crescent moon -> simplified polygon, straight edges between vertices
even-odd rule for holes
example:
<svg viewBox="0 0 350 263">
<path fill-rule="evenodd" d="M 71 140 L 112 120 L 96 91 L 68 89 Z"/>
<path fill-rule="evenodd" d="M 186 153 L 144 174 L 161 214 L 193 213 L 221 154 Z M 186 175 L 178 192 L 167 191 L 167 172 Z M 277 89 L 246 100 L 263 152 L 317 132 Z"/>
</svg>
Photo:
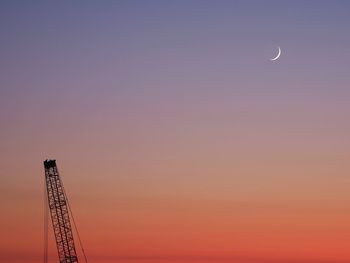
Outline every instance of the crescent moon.
<svg viewBox="0 0 350 263">
<path fill-rule="evenodd" d="M 281 50 L 279 46 L 278 48 L 278 52 L 277 56 L 269 60 L 273 61 L 277 60 L 280 56 L 281 54 Z"/>
</svg>

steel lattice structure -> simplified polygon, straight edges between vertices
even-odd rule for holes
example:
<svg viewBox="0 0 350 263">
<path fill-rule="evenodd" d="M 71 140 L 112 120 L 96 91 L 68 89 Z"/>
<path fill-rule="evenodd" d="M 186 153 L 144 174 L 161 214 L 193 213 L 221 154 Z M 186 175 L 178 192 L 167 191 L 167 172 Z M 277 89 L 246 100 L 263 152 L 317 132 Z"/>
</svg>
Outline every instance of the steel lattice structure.
<svg viewBox="0 0 350 263">
<path fill-rule="evenodd" d="M 78 259 L 74 243 L 72 227 L 70 222 L 69 211 L 69 206 L 68 202 L 63 186 L 62 181 L 59 175 L 55 160 L 44 160 L 45 178 L 47 190 L 48 204 L 49 208 L 58 252 L 60 263 L 73 263 L 78 262 Z"/>
</svg>

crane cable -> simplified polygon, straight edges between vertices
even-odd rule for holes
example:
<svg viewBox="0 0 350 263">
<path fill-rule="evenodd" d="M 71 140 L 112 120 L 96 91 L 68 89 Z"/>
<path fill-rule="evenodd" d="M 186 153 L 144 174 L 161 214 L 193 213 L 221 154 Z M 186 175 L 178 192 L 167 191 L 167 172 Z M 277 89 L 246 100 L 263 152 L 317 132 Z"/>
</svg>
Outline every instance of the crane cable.
<svg viewBox="0 0 350 263">
<path fill-rule="evenodd" d="M 69 211 L 72 218 L 73 224 L 76 231 L 80 246 L 86 263 L 88 263 L 84 248 L 82 242 L 77 226 L 73 215 L 71 207 L 69 201 L 68 197 L 64 188 L 62 184 L 62 186 L 64 194 L 66 197 L 66 199 Z"/>
<path fill-rule="evenodd" d="M 44 263 L 47 263 L 48 261 L 48 212 L 49 214 L 48 207 L 47 193 L 46 184 L 46 180 L 44 180 L 44 193 L 43 202 L 44 208 L 43 206 L 44 215 L 43 213 L 44 219 L 44 230 L 43 228 L 44 250 L 43 257 Z"/>
</svg>

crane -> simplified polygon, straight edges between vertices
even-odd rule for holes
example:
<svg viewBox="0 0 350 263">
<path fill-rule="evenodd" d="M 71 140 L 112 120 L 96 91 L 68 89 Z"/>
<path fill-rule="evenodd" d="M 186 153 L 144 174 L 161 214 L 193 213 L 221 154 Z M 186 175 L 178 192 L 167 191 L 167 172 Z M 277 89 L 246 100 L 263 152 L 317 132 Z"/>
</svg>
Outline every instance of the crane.
<svg viewBox="0 0 350 263">
<path fill-rule="evenodd" d="M 45 178 L 45 183 L 46 187 L 45 189 L 47 201 L 48 207 L 50 212 L 52 225 L 56 243 L 60 263 L 78 263 L 78 258 L 74 241 L 72 225 L 70 221 L 70 213 L 73 220 L 74 227 L 77 230 L 73 215 L 71 211 L 66 193 L 63 186 L 62 180 L 57 169 L 56 160 L 44 160 Z M 47 240 L 48 214 L 46 216 L 44 239 L 45 246 L 44 251 L 44 262 L 47 262 Z M 86 261 L 87 262 L 84 250 L 81 243 L 79 232 L 77 231 L 78 238 Z"/>
</svg>

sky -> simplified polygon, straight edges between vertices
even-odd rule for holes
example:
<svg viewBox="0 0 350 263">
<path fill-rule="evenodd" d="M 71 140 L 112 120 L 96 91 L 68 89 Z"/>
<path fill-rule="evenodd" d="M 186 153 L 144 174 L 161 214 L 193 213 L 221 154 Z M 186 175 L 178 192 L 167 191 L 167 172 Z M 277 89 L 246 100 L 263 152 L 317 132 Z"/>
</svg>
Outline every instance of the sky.
<svg viewBox="0 0 350 263">
<path fill-rule="evenodd" d="M 148 1 L 5 1 L 0 3 L 0 263 L 41 262 L 43 254 L 43 222 L 44 176 L 43 159 L 56 159 L 74 213 L 89 262 L 148 263 L 341 263 L 350 262 L 350 167 L 348 159 L 350 155 L 350 74 L 349 1 L 208 1 L 204 0 Z M 50 237 L 50 262 L 58 262 L 52 231 Z M 279 46 L 282 51 L 281 58 L 272 62 Z"/>
</svg>

